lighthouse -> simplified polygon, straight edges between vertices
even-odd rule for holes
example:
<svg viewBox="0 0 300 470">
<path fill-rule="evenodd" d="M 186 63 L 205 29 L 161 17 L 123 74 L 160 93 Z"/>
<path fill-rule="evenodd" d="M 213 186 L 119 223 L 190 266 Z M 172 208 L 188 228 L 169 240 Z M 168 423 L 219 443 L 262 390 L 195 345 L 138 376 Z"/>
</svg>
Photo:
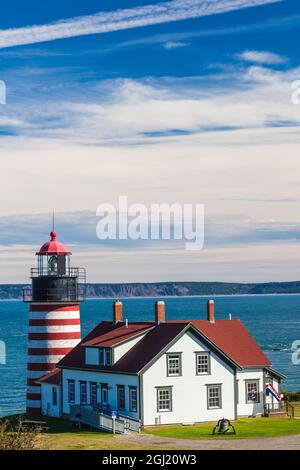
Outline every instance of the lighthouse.
<svg viewBox="0 0 300 470">
<path fill-rule="evenodd" d="M 23 300 L 29 303 L 28 359 L 27 370 L 27 414 L 41 414 L 41 402 L 40 385 L 35 381 L 55 369 L 57 363 L 78 344 L 81 338 L 80 321 L 80 303 L 85 297 L 85 282 L 86 278 L 85 269 L 71 266 L 71 253 L 65 245 L 57 240 L 57 233 L 53 230 L 50 234 L 50 240 L 44 244 L 36 254 L 37 258 L 37 266 L 31 269 L 31 288 L 23 290 Z"/>
</svg>

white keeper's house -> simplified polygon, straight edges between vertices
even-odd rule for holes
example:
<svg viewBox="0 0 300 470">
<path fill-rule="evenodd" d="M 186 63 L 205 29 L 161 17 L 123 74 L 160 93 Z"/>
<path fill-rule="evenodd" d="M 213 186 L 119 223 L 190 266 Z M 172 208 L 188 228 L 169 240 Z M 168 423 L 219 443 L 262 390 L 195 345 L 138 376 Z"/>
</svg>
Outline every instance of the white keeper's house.
<svg viewBox="0 0 300 470">
<path fill-rule="evenodd" d="M 155 303 L 155 319 L 151 322 L 136 322 L 130 323 L 123 319 L 122 302 L 114 301 L 112 321 L 102 321 L 62 359 L 52 371 L 36 381 L 40 386 L 42 415 L 69 417 L 75 410 L 78 418 L 89 410 L 96 410 L 100 413 L 118 415 L 139 421 L 143 426 L 178 423 L 216 421 L 224 417 L 233 420 L 239 417 L 265 414 L 266 410 L 280 412 L 280 407 L 272 394 L 267 393 L 269 385 L 276 394 L 284 376 L 273 369 L 268 359 L 239 319 L 215 320 L 214 302 L 210 300 L 207 307 L 207 316 L 206 320 L 197 319 L 177 321 L 165 319 L 165 302 L 159 301 Z"/>
</svg>

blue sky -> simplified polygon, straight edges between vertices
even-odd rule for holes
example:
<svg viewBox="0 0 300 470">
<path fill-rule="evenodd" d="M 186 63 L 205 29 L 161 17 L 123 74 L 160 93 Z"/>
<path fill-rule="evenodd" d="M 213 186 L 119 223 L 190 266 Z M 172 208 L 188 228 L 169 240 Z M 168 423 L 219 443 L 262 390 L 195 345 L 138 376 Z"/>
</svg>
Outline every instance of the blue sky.
<svg viewBox="0 0 300 470">
<path fill-rule="evenodd" d="M 300 107 L 291 103 L 291 83 L 300 79 L 299 49 L 300 3 L 292 0 L 273 1 L 269 0 L 178 0 L 169 2 L 137 1 L 84 2 L 80 0 L 43 2 L 12 0 L 1 7 L 0 32 L 0 77 L 7 85 L 7 104 L 0 107 L 1 208 L 0 219 L 0 263 L 3 267 L 0 283 L 26 280 L 28 266 L 34 262 L 32 254 L 48 235 L 47 221 L 54 206 L 57 213 L 57 225 L 62 239 L 72 245 L 82 264 L 87 266 L 92 281 L 212 280 L 262 281 L 300 278 L 300 257 L 297 253 L 300 235 L 299 204 L 299 143 Z M 116 203 L 119 194 L 126 194 L 132 203 L 203 203 L 206 211 L 206 241 L 204 250 L 192 256 L 176 244 L 100 244 L 95 237 L 97 205 L 103 202 Z"/>
</svg>

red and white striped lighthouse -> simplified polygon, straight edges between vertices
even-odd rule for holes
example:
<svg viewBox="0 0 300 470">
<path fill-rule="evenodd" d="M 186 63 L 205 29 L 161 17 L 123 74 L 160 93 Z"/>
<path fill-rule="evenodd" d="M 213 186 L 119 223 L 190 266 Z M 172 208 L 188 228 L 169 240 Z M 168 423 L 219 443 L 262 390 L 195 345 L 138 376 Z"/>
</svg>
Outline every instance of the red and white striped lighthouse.
<svg viewBox="0 0 300 470">
<path fill-rule="evenodd" d="M 32 288 L 24 290 L 24 300 L 30 304 L 28 343 L 27 390 L 27 414 L 41 414 L 41 404 L 40 385 L 36 383 L 37 379 L 53 370 L 61 359 L 77 345 L 81 338 L 80 325 L 80 302 L 85 298 L 85 269 L 70 267 L 70 259 L 71 253 L 66 246 L 58 241 L 56 231 L 50 233 L 51 239 L 42 246 L 37 255 L 38 263 L 37 267 L 31 269 Z"/>
</svg>

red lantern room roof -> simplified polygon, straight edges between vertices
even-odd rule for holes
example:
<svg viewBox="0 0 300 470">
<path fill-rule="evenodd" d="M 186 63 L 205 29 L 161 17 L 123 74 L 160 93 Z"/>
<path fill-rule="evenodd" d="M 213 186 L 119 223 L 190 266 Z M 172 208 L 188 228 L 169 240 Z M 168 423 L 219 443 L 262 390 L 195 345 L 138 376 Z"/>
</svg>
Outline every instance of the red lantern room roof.
<svg viewBox="0 0 300 470">
<path fill-rule="evenodd" d="M 55 231 L 52 231 L 50 234 L 51 239 L 47 242 L 43 244 L 39 251 L 35 254 L 40 255 L 62 254 L 66 255 L 71 254 L 71 253 L 65 245 L 57 240 L 57 235 Z"/>
</svg>

